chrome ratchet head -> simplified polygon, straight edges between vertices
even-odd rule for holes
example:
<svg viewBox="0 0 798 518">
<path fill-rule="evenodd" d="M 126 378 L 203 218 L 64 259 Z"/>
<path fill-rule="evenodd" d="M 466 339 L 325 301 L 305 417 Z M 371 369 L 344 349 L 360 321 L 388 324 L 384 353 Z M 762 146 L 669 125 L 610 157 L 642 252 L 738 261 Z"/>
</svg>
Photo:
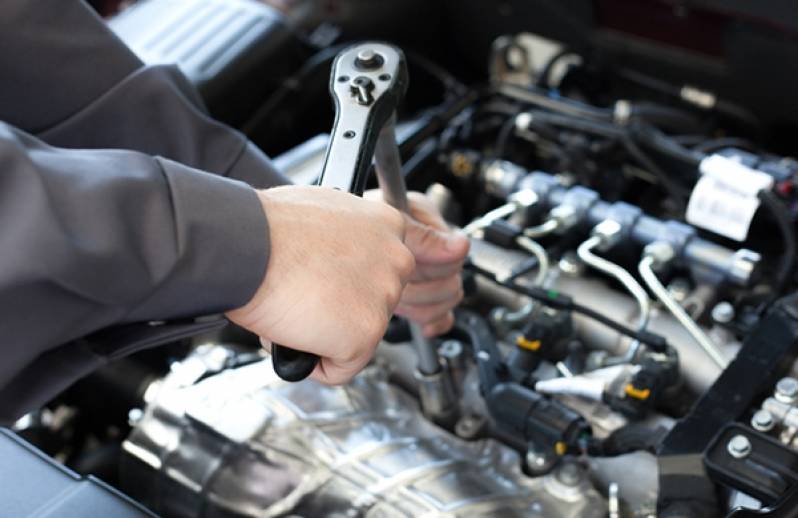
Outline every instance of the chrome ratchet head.
<svg viewBox="0 0 798 518">
<path fill-rule="evenodd" d="M 382 43 L 369 42 L 353 46 L 340 53 L 334 61 L 329 87 L 335 106 L 336 116 L 319 185 L 362 195 L 378 138 L 382 129 L 391 118 L 406 91 L 408 82 L 407 67 L 403 53 L 395 47 Z"/>
</svg>

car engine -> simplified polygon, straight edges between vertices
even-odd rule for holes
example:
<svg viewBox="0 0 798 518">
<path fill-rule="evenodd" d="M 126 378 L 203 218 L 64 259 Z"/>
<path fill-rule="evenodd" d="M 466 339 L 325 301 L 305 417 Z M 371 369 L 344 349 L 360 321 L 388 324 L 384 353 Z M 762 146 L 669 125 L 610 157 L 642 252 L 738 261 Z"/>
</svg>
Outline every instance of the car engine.
<svg viewBox="0 0 798 518">
<path fill-rule="evenodd" d="M 328 81 L 333 58 L 352 44 L 369 39 L 391 41 L 404 51 L 409 71 L 409 88 L 395 128 L 408 188 L 428 194 L 448 221 L 471 237 L 471 250 L 463 274 L 465 296 L 452 331 L 434 341 L 432 351 L 418 347 L 405 321 L 393 320 L 371 364 L 347 386 L 327 386 L 308 380 L 293 384 L 280 379 L 256 339 L 232 325 L 119 360 L 76 384 L 45 407 L 19 420 L 13 430 L 78 473 L 95 474 L 163 516 L 417 517 L 434 516 L 649 517 L 782 516 L 798 502 L 798 304 L 795 267 L 798 164 L 794 139 L 783 137 L 798 117 L 785 111 L 782 118 L 713 89 L 670 81 L 620 62 L 598 60 L 594 53 L 506 25 L 473 33 L 470 55 L 418 45 L 445 33 L 425 2 L 281 2 L 254 2 L 137 1 L 108 20 L 111 28 L 148 62 L 176 62 L 201 91 L 211 112 L 251 137 L 295 183 L 315 183 L 321 169 L 332 123 Z M 238 49 L 213 66 L 193 67 L 173 43 L 153 50 L 153 34 L 165 34 L 163 23 L 219 30 L 219 22 L 240 28 L 206 40 L 191 53 L 220 57 L 217 47 Z M 454 23 L 480 2 L 446 3 Z M 418 34 L 402 35 L 399 26 L 419 16 Z M 168 12 L 157 27 L 149 23 L 153 12 Z M 465 64 L 482 56 L 480 70 Z M 511 2 L 482 8 L 514 9 Z"/>
</svg>

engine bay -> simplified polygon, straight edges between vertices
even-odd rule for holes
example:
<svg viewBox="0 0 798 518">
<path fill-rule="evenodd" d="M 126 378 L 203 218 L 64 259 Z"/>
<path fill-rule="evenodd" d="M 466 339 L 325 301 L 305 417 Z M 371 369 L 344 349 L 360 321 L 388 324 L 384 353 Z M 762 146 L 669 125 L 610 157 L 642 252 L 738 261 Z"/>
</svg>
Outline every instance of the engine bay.
<svg viewBox="0 0 798 518">
<path fill-rule="evenodd" d="M 77 473 L 94 474 L 162 516 L 218 516 L 373 517 L 448 516 L 634 517 L 789 516 L 798 496 L 798 304 L 795 269 L 798 162 L 788 114 L 777 125 L 747 105 L 703 87 L 677 83 L 531 33 L 506 30 L 476 55 L 488 56 L 479 72 L 467 69 L 471 57 L 418 45 L 419 35 L 399 35 L 378 23 L 364 31 L 373 9 L 360 2 L 322 2 L 281 2 L 283 13 L 256 2 L 244 2 L 260 38 L 216 69 L 184 68 L 216 116 L 239 130 L 272 156 L 276 167 L 297 183 L 314 184 L 320 172 L 332 125 L 328 80 L 336 54 L 365 38 L 387 40 L 403 50 L 409 70 L 408 94 L 398 114 L 396 132 L 407 188 L 426 193 L 451 225 L 462 228 L 472 241 L 463 276 L 465 296 L 452 331 L 434 341 L 432 357 L 419 350 L 405 321 L 392 321 L 372 363 L 348 385 L 329 387 L 310 380 L 292 384 L 279 379 L 257 339 L 232 325 L 121 359 L 78 382 L 45 407 L 20 419 L 12 430 Z M 163 28 L 148 27 L 152 9 L 170 9 L 169 24 L 210 23 L 238 2 L 219 3 L 207 19 L 192 3 L 141 1 L 109 19 L 109 24 L 133 49 Z M 424 2 L 386 2 L 384 17 L 417 15 Z"/>
</svg>

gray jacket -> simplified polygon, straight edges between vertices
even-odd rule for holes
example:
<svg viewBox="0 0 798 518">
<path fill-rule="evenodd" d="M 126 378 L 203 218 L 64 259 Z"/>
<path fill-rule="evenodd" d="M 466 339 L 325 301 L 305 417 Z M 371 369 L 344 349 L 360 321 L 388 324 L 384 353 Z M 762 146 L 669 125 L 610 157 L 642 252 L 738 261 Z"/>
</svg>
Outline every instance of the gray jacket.
<svg viewBox="0 0 798 518">
<path fill-rule="evenodd" d="M 110 358 L 129 353 L 136 347 L 95 347 L 81 337 L 118 324 L 182 318 L 217 313 L 246 303 L 262 280 L 268 260 L 268 225 L 253 189 L 286 182 L 246 137 L 208 117 L 194 89 L 174 67 L 145 67 L 81 0 L 3 0 L 0 4 L 0 296 L 0 423 L 8 422 L 39 405 Z"/>
</svg>

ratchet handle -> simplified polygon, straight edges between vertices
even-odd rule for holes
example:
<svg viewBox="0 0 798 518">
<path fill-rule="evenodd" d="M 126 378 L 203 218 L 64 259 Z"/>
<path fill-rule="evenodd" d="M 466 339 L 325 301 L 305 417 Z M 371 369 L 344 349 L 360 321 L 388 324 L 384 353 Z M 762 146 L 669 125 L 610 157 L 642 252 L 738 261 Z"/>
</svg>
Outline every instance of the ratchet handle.
<svg viewBox="0 0 798 518">
<path fill-rule="evenodd" d="M 314 371 L 320 360 L 319 356 L 313 353 L 292 349 L 288 347 L 277 344 L 272 344 L 272 360 L 274 369 L 277 375 L 285 381 L 294 382 L 300 381 L 308 377 Z"/>
<path fill-rule="evenodd" d="M 329 89 L 336 107 L 336 116 L 318 185 L 348 192 L 360 196 L 363 192 L 372 159 L 377 159 L 378 165 L 389 160 L 398 162 L 394 131 L 394 113 L 407 88 L 407 70 L 404 56 L 400 50 L 390 45 L 377 42 L 369 42 L 350 47 L 339 54 L 333 63 Z M 293 382 L 305 379 L 313 372 L 320 359 L 317 355 L 273 343 L 272 358 L 275 373 L 284 380 Z M 393 141 L 391 146 L 385 146 L 386 138 Z"/>
</svg>

